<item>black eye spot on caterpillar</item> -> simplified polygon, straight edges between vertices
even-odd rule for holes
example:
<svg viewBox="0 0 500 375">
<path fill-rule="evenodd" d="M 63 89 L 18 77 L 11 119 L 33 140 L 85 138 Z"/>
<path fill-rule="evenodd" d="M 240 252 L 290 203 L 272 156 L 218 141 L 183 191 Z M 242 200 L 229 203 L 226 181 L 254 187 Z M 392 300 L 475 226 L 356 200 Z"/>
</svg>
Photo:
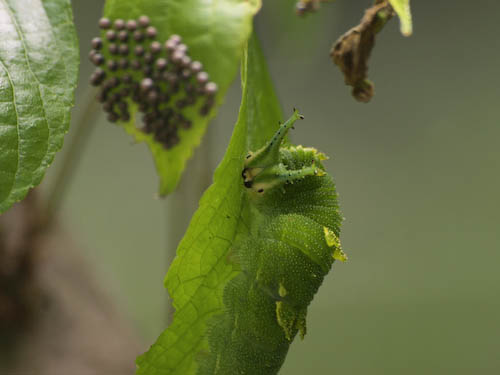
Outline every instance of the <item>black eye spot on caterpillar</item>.
<svg viewBox="0 0 500 375">
<path fill-rule="evenodd" d="M 303 117 L 295 110 L 293 116 L 284 123 L 269 142 L 262 148 L 245 156 L 242 176 L 252 214 L 247 218 L 248 234 L 240 237 L 233 243 L 232 261 L 237 262 L 241 272 L 226 285 L 223 295 L 224 312 L 214 318 L 208 332 L 209 352 L 200 353 L 198 375 L 218 374 L 222 375 L 243 374 L 276 375 L 282 365 L 290 344 L 298 332 L 303 337 L 306 332 L 306 320 L 307 308 L 335 259 L 346 260 L 340 245 L 339 235 L 341 220 L 333 179 L 324 171 L 322 162 L 327 157 L 313 148 L 289 145 L 282 146 L 283 138 L 295 121 Z"/>
<path fill-rule="evenodd" d="M 242 177 L 244 182 L 244 186 L 247 188 L 251 188 L 252 186 L 252 181 L 248 179 L 247 172 L 247 171 L 245 168 L 242 172 Z"/>
<path fill-rule="evenodd" d="M 184 116 L 186 107 L 195 107 L 200 115 L 207 116 L 213 107 L 218 89 L 216 82 L 210 82 L 208 73 L 204 71 L 201 62 L 192 60 L 188 53 L 188 47 L 179 35 L 171 35 L 167 41 L 163 42 L 156 40 L 158 33 L 148 17 L 144 15 L 135 20 L 112 20 L 105 18 L 100 19 L 98 24 L 103 34 L 101 38 L 94 38 L 91 43 L 92 47 L 89 57 L 92 63 L 99 67 L 91 76 L 90 81 L 92 85 L 101 87 L 98 97 L 108 115 L 109 121 L 130 121 L 129 105 L 134 102 L 143 114 L 143 126 L 142 131 L 153 134 L 155 140 L 168 149 L 178 144 L 180 140 L 178 130 L 191 128 L 193 120 Z"/>
</svg>

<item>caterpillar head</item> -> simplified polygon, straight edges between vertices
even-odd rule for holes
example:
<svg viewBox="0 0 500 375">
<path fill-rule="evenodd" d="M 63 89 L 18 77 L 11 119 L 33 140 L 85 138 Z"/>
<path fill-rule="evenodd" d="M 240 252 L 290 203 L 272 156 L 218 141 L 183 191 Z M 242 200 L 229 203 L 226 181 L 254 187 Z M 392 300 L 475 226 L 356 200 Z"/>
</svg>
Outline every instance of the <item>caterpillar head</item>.
<svg viewBox="0 0 500 375">
<path fill-rule="evenodd" d="M 242 173 L 244 184 L 245 187 L 259 194 L 262 194 L 267 191 L 276 186 L 282 184 L 276 172 L 273 167 L 269 168 L 258 168 L 245 168 Z"/>
<path fill-rule="evenodd" d="M 294 179 L 301 178 L 299 171 L 288 171 L 280 161 L 280 147 L 284 138 L 289 130 L 297 120 L 305 118 L 295 109 L 293 114 L 278 130 L 268 143 L 260 149 L 254 152 L 249 152 L 245 157 L 242 175 L 244 186 L 259 194 L 263 194 L 267 191 L 288 182 L 293 182 Z"/>
</svg>

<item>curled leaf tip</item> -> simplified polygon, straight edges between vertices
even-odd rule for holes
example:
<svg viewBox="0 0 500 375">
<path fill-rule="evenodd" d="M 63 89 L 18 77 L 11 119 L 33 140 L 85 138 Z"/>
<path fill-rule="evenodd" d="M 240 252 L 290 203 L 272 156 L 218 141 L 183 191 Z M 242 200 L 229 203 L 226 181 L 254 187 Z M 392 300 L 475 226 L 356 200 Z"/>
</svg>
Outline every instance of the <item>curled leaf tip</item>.
<svg viewBox="0 0 500 375">
<path fill-rule="evenodd" d="M 412 23 L 412 19 L 410 7 L 409 0 L 389 0 L 389 2 L 400 19 L 400 28 L 402 35 L 407 37 L 412 35 L 413 30 Z"/>
<path fill-rule="evenodd" d="M 344 262 L 348 259 L 347 255 L 343 252 L 340 240 L 336 234 L 328 228 L 327 227 L 323 227 L 326 242 L 329 247 L 333 247 L 334 249 L 332 256 L 335 259 Z"/>
</svg>

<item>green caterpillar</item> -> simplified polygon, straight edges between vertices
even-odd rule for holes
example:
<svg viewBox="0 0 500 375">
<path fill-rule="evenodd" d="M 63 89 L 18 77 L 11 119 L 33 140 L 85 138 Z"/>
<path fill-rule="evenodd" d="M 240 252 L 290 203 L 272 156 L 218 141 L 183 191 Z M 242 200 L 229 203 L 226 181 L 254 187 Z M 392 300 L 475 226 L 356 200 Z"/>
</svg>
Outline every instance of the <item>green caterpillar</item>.
<svg viewBox="0 0 500 375">
<path fill-rule="evenodd" d="M 246 155 L 242 172 L 243 184 L 251 211 L 248 235 L 235 243 L 233 258 L 241 265 L 241 272 L 226 285 L 224 292 L 225 313 L 215 317 L 208 333 L 209 352 L 200 357 L 198 374 L 234 375 L 238 374 L 261 375 L 276 374 L 282 365 L 290 344 L 299 331 L 302 339 L 306 332 L 306 319 L 307 308 L 335 259 L 346 260 L 338 238 L 342 219 L 338 207 L 336 190 L 332 179 L 324 170 L 322 162 L 327 157 L 313 148 L 289 145 L 282 145 L 286 134 L 296 121 L 304 118 L 295 110 L 291 118 L 284 123 L 270 141 L 262 148 Z"/>
</svg>

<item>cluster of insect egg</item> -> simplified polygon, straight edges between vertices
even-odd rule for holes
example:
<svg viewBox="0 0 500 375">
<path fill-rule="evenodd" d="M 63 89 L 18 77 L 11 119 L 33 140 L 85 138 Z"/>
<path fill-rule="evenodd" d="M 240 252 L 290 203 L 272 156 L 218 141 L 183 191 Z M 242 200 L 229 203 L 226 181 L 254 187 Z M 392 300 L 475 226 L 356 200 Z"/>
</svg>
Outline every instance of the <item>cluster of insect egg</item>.
<svg viewBox="0 0 500 375">
<path fill-rule="evenodd" d="M 127 20 L 117 19 L 113 22 L 106 18 L 100 18 L 99 25 L 104 37 L 92 39 L 92 49 L 89 56 L 92 63 L 97 66 L 90 79 L 92 85 L 101 87 L 97 97 L 111 122 L 130 121 L 129 100 L 135 102 L 143 116 L 143 131 L 154 135 L 155 140 L 163 144 L 165 148 L 171 148 L 179 142 L 178 128 L 190 129 L 192 121 L 183 114 L 183 110 L 189 107 L 197 108 L 201 116 L 207 116 L 214 104 L 218 86 L 209 80 L 209 76 L 200 62 L 192 60 L 188 54 L 188 49 L 179 35 L 172 35 L 164 44 L 157 41 L 157 30 L 151 25 L 148 16 L 142 16 L 135 20 Z"/>
</svg>

